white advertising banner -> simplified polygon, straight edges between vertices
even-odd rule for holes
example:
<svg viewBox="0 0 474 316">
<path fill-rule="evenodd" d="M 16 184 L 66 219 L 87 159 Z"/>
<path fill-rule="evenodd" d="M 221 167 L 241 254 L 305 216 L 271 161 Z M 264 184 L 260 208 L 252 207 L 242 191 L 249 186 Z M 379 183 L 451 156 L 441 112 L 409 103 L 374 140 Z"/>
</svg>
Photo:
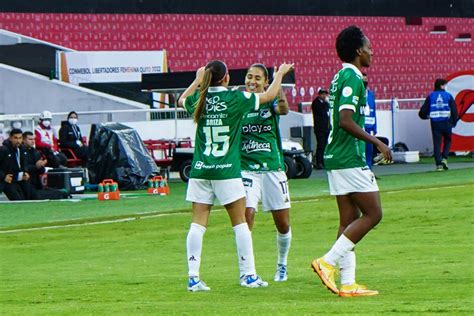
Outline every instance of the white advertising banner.
<svg viewBox="0 0 474 316">
<path fill-rule="evenodd" d="M 72 84 L 110 82 L 136 82 L 141 81 L 141 74 L 146 73 L 156 73 L 167 72 L 166 51 L 106 51 L 66 52 L 58 52 L 57 57 L 57 62 L 59 79 Z"/>
</svg>

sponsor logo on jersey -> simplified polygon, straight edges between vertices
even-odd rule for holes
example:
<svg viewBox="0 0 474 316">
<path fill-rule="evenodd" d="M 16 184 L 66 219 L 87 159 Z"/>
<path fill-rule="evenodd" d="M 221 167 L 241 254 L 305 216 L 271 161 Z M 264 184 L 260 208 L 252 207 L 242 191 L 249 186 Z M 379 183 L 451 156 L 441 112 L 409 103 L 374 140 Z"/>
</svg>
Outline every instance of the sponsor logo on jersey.
<svg viewBox="0 0 474 316">
<path fill-rule="evenodd" d="M 260 164 L 251 164 L 253 165 L 249 165 L 249 168 L 252 170 L 259 170 L 260 168 Z"/>
<path fill-rule="evenodd" d="M 356 105 L 357 105 L 357 104 L 359 101 L 359 96 L 353 96 L 352 101 L 353 104 Z"/>
<path fill-rule="evenodd" d="M 195 164 L 194 168 L 197 169 L 202 169 L 202 168 L 204 165 L 205 164 L 201 161 L 197 161 Z"/>
<path fill-rule="evenodd" d="M 334 155 L 332 154 L 326 154 L 328 155 L 324 155 L 323 158 L 325 159 L 329 159 L 333 158 Z"/>
<path fill-rule="evenodd" d="M 272 115 L 271 111 L 268 109 L 262 109 L 260 112 L 260 117 L 265 119 L 271 117 Z"/>
<path fill-rule="evenodd" d="M 242 145 L 242 151 L 244 151 L 247 153 L 257 152 L 262 151 L 267 152 L 271 152 L 271 147 L 270 143 L 263 143 L 252 140 L 249 140 Z"/>
<path fill-rule="evenodd" d="M 203 116 L 207 119 L 224 119 L 228 117 L 228 114 L 226 113 L 208 113 L 210 114 L 206 114 Z"/>
<path fill-rule="evenodd" d="M 256 133 L 258 134 L 271 132 L 272 131 L 272 127 L 271 125 L 253 124 L 247 124 L 242 126 L 242 132 L 243 134 Z"/>
<path fill-rule="evenodd" d="M 226 101 L 221 101 L 219 96 L 212 96 L 214 97 L 206 98 L 206 112 L 219 112 L 227 110 L 227 106 L 225 102 Z"/>
<path fill-rule="evenodd" d="M 204 169 L 223 169 L 230 168 L 232 167 L 232 163 L 226 163 L 220 164 L 214 165 L 216 164 L 209 165 L 203 164 L 205 163 L 201 161 L 197 161 L 194 166 L 194 169 L 199 169 L 197 170 Z"/>
<path fill-rule="evenodd" d="M 347 98 L 348 97 L 352 95 L 353 91 L 353 89 L 351 87 L 347 86 L 345 87 L 344 87 L 342 91 L 342 95 Z"/>
<path fill-rule="evenodd" d="M 250 112 L 252 113 L 248 113 L 247 118 L 251 118 L 254 117 L 259 116 L 259 113 L 257 112 Z"/>
</svg>

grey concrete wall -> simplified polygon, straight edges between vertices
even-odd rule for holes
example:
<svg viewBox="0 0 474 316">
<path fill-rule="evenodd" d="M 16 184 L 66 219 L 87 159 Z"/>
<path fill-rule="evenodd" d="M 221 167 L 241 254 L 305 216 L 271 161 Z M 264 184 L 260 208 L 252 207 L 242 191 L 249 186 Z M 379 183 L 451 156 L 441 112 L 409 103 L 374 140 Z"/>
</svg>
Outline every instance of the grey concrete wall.
<svg viewBox="0 0 474 316">
<path fill-rule="evenodd" d="M 56 80 L 50 80 L 44 76 L 38 75 L 2 64 L 0 64 L 0 114 L 16 114 L 39 113 L 45 109 L 54 113 L 66 113 L 73 110 L 78 112 L 89 111 L 105 111 L 139 109 L 145 109 L 149 107 L 146 105 L 101 93 L 90 90 Z M 124 113 L 88 115 L 81 116 L 81 123 L 95 123 L 109 121 L 142 121 L 147 119 L 148 115 L 142 112 Z M 61 120 L 65 120 L 65 116 L 57 115 L 53 117 L 53 124 L 59 124 Z"/>
</svg>

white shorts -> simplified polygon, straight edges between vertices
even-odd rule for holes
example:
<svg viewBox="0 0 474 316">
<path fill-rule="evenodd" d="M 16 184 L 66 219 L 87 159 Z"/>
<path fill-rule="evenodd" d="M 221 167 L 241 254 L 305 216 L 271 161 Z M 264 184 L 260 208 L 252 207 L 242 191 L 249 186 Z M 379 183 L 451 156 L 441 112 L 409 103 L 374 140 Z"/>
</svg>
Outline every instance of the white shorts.
<svg viewBox="0 0 474 316">
<path fill-rule="evenodd" d="M 228 179 L 224 180 L 217 180 L 195 179 L 189 179 L 186 198 L 187 201 L 211 205 L 214 205 L 214 200 L 217 198 L 222 205 L 226 205 L 242 198 L 245 197 L 245 190 L 241 178 Z"/>
<path fill-rule="evenodd" d="M 242 178 L 244 185 L 247 199 L 246 200 L 246 207 L 254 208 L 257 212 L 259 200 L 263 201 L 262 202 L 263 211 L 268 211 L 286 209 L 291 207 L 288 185 L 288 181 L 284 171 L 260 172 L 262 173 L 242 171 Z"/>
<path fill-rule="evenodd" d="M 346 195 L 350 193 L 361 192 L 374 192 L 379 191 L 373 172 L 367 167 L 359 167 L 355 168 L 341 169 L 335 170 L 331 170 L 327 172 L 330 192 L 331 195 Z"/>
</svg>

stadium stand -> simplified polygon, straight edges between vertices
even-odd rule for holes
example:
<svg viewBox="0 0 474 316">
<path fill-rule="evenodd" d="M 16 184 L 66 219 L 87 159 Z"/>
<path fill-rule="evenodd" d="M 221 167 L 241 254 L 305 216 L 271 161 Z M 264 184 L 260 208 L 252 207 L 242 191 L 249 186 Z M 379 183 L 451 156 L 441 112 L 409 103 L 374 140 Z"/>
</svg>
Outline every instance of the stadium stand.
<svg viewBox="0 0 474 316">
<path fill-rule="evenodd" d="M 336 34 L 344 27 L 351 24 L 359 25 L 373 42 L 374 54 L 374 63 L 368 72 L 371 78 L 371 87 L 379 99 L 389 98 L 395 95 L 400 98 L 412 98 L 425 96 L 432 88 L 432 82 L 437 77 L 443 77 L 450 73 L 473 68 L 474 52 L 473 41 L 454 41 L 461 34 L 470 33 L 474 28 L 474 19 L 438 17 L 422 18 L 422 25 L 406 25 L 404 17 L 312 16 L 230 15 L 181 14 L 84 14 L 62 13 L 19 13 L 1 12 L 0 17 L 0 28 L 78 50 L 157 50 L 166 49 L 170 68 L 174 71 L 185 71 L 194 70 L 212 58 L 224 59 L 231 68 L 244 68 L 255 62 L 261 62 L 267 65 L 275 65 L 284 61 L 294 61 L 297 69 L 297 88 L 304 87 L 306 91 L 311 87 L 328 86 L 334 73 L 340 66 L 334 47 Z M 445 26 L 446 32 L 432 32 L 436 27 Z M 289 100 L 294 105 L 303 99 L 298 96 L 294 101 L 289 95 Z M 303 101 L 309 101 L 310 97 L 307 92 Z"/>
</svg>

